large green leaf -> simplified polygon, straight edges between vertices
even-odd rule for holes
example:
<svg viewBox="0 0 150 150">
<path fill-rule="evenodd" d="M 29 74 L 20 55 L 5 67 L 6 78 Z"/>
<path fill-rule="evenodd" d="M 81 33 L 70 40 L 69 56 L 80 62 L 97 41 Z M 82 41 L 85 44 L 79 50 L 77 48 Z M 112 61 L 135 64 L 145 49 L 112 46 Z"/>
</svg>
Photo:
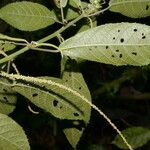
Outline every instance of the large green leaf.
<svg viewBox="0 0 150 150">
<path fill-rule="evenodd" d="M 78 65 L 75 60 L 74 60 L 69 59 L 65 61 L 65 70 L 63 71 L 62 78 L 70 87 L 76 89 L 80 94 L 85 96 L 90 102 L 91 100 L 91 98 L 90 93 L 86 84 L 83 77 L 81 72 L 79 72 Z M 72 128 L 67 128 L 63 130 L 68 140 L 72 146 L 72 147 L 76 148 L 76 144 L 77 145 L 84 130 L 84 129 L 82 126 L 82 130 L 80 130 L 76 128 L 70 127 Z M 89 123 L 91 112 L 91 107 L 88 105 L 83 105 L 82 108 L 87 111 L 85 111 L 85 115 L 84 122 L 85 122 L 87 126 L 88 121 Z M 63 59 L 62 61 L 63 64 Z M 66 58 L 62 58 L 64 59 Z"/>
<path fill-rule="evenodd" d="M 84 120 L 86 112 L 86 111 L 88 111 L 83 109 L 87 106 L 84 105 L 90 105 L 83 101 L 81 97 L 76 94 L 77 92 L 75 91 L 76 89 L 71 88 L 68 86 L 66 84 L 63 80 L 56 78 L 48 77 L 44 79 L 37 78 L 33 78 L 22 76 L 20 77 L 24 78 L 20 81 L 21 80 L 15 80 L 19 82 L 12 85 L 12 89 L 29 99 L 30 101 L 39 107 L 49 112 L 56 117 L 61 119 Z M 28 82 L 24 81 L 28 80 Z"/>
<path fill-rule="evenodd" d="M 146 128 L 140 127 L 133 127 L 126 129 L 122 131 L 122 133 L 126 138 L 134 149 L 138 148 L 146 144 L 150 139 L 150 130 Z M 124 149 L 128 149 L 128 148 L 124 142 L 122 140 L 119 135 L 117 135 L 112 143 L 119 147 L 119 148 Z"/>
<path fill-rule="evenodd" d="M 29 144 L 26 136 L 22 128 L 13 120 L 7 116 L 3 114 L 0 114 L 0 149 L 3 150 L 30 150 Z"/>
<path fill-rule="evenodd" d="M 150 63 L 150 28 L 149 26 L 136 23 L 118 23 L 114 24 L 107 24 L 90 29 L 84 32 L 80 33 L 69 39 L 63 42 L 59 47 L 62 51 L 63 55 L 68 56 L 72 58 L 79 58 L 87 60 L 95 61 L 109 64 L 118 65 L 135 65 L 137 66 L 146 65 Z"/>
<path fill-rule="evenodd" d="M 11 113 L 15 108 L 17 97 L 15 92 L 13 91 L 12 90 L 10 86 L 6 84 L 8 84 L 9 83 L 7 79 L 3 78 L 0 78 L 0 113 L 7 114 Z"/>
<path fill-rule="evenodd" d="M 126 16 L 133 18 L 138 18 L 150 16 L 150 0 L 110 0 L 109 4 L 111 7 L 110 6 L 110 11 L 117 12 L 118 12 Z"/>
<path fill-rule="evenodd" d="M 48 26 L 53 24 L 56 20 L 55 14 L 47 8 L 44 6 L 40 4 L 31 2 L 23 1 L 21 2 L 19 2 L 11 3 L 7 5 L 0 9 L 0 18 L 2 19 L 14 27 L 20 30 L 28 31 L 32 31 L 47 27 Z"/>
</svg>

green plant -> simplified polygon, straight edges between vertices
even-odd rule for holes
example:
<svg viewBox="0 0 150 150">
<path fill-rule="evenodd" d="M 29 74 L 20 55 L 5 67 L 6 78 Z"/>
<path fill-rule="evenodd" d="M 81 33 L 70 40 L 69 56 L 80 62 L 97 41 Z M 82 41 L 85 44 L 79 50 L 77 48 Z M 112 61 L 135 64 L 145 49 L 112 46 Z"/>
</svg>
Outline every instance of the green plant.
<svg viewBox="0 0 150 150">
<path fill-rule="evenodd" d="M 23 149 L 27 150 L 30 149 L 26 138 L 23 131 L 20 126 L 16 125 L 7 115 L 13 111 L 15 107 L 17 99 L 17 93 L 22 95 L 35 105 L 50 113 L 57 118 L 71 120 L 73 125 L 72 127 L 63 130 L 72 147 L 76 149 L 76 147 L 85 128 L 89 122 L 91 115 L 91 108 L 92 108 L 99 112 L 118 133 L 125 144 L 117 137 L 114 143 L 121 148 L 126 149 L 130 149 L 137 148 L 144 145 L 150 138 L 149 129 L 135 128 L 129 132 L 136 134 L 132 137 L 124 132 L 122 133 L 102 111 L 91 102 L 91 96 L 89 90 L 79 69 L 80 63 L 87 60 L 119 66 L 126 65 L 142 66 L 150 64 L 150 27 L 147 25 L 136 23 L 113 23 L 97 26 L 96 23 L 96 16 L 100 15 L 106 11 L 118 12 L 128 17 L 134 18 L 138 18 L 150 16 L 150 0 L 110 0 L 109 2 L 92 0 L 89 3 L 80 1 L 73 0 L 65 1 L 56 1 L 57 8 L 50 10 L 41 4 L 25 1 L 12 3 L 8 4 L 0 9 L 0 18 L 2 19 L 15 28 L 24 31 L 35 31 L 57 23 L 63 25 L 60 29 L 37 41 L 30 42 L 23 38 L 11 37 L 0 33 L 0 51 L 1 55 L 0 62 L 1 66 L 0 81 L 0 112 L 4 114 L 0 118 L 0 125 L 1 131 L 0 146 L 2 149 L 7 145 L 13 149 Z M 20 75 L 14 63 L 11 65 L 18 74 L 9 74 L 10 68 L 6 68 L 8 73 L 4 72 L 6 63 L 11 61 L 18 56 L 29 50 L 34 50 L 61 54 L 61 69 L 60 78 L 48 77 L 29 77 Z M 75 25 L 79 21 L 86 18 L 87 19 L 76 34 L 65 41 L 60 34 Z M 136 140 L 138 135 L 144 131 L 148 132 L 142 144 L 135 143 L 130 139 Z M 59 46 L 48 42 L 50 39 L 57 37 L 61 42 Z M 10 122 L 13 122 L 15 125 L 10 128 Z M 25 143 L 18 143 L 18 138 Z M 80 125 L 81 129 L 76 128 L 76 125 Z M 58 7 L 62 10 L 57 13 Z M 20 45 L 24 48 L 19 49 Z M 61 17 L 58 16 L 61 11 Z M 81 121 L 85 124 L 81 125 Z M 15 140 L 11 137 L 15 136 Z M 140 140 L 143 140 L 141 136 Z"/>
</svg>

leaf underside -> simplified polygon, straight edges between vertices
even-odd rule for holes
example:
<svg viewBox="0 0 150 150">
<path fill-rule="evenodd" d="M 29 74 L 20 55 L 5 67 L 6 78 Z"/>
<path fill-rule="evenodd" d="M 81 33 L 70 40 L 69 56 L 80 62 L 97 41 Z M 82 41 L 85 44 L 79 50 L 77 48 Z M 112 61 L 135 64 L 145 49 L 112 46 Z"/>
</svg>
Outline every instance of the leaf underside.
<svg viewBox="0 0 150 150">
<path fill-rule="evenodd" d="M 150 1 L 148 0 L 110 0 L 109 5 L 110 6 L 111 6 L 109 10 L 115 12 L 117 12 L 129 17 L 134 18 L 138 18 L 150 16 Z"/>
<path fill-rule="evenodd" d="M 5 83 L 9 83 L 8 82 L 6 79 L 2 78 L 0 78 L 0 113 L 7 114 L 12 113 L 15 108 L 16 103 L 17 99 L 16 93 L 13 91 L 12 90 L 9 85 L 1 84 L 5 82 Z"/>
<path fill-rule="evenodd" d="M 22 128 L 13 120 L 7 116 L 3 114 L 0 114 L 0 149 L 3 150 L 7 149 L 14 150 L 30 150 L 29 144 L 26 136 Z"/>
<path fill-rule="evenodd" d="M 91 98 L 90 93 L 86 84 L 83 77 L 81 72 L 79 72 L 78 63 L 77 65 L 76 61 L 68 59 L 68 61 L 66 58 L 65 62 L 65 69 L 62 74 L 62 79 L 72 88 L 77 90 L 80 94 L 85 96 L 90 102 L 91 100 Z M 82 130 L 80 130 L 76 128 L 71 127 L 63 130 L 69 142 L 72 146 L 73 148 L 77 148 L 76 147 L 82 135 L 85 128 L 86 127 L 82 127 L 81 126 Z M 89 122 L 91 114 L 91 107 L 88 105 L 84 105 L 82 106 L 84 111 L 85 115 L 84 119 L 83 119 L 87 126 L 88 121 Z M 79 102 L 82 103 L 82 101 Z M 63 64 L 63 59 L 62 61 Z"/>
<path fill-rule="evenodd" d="M 72 58 L 79 58 L 92 61 L 95 61 L 108 64 L 117 65 L 117 66 L 122 65 L 132 65 L 139 66 L 146 65 L 150 63 L 150 28 L 149 26 L 136 23 L 117 23 L 113 24 L 107 24 L 100 26 L 97 27 L 78 34 L 71 38 L 63 42 L 59 47 L 62 51 L 63 55 L 68 56 Z"/>
<path fill-rule="evenodd" d="M 82 103 L 81 104 L 82 100 L 80 97 L 76 96 L 71 92 L 69 92 L 62 88 L 52 85 L 46 83 L 42 84 L 38 82 L 33 83 L 31 82 L 23 83 L 19 82 L 12 86 L 12 88 L 13 90 L 29 99 L 30 101 L 39 107 L 49 112 L 54 116 L 61 119 L 81 120 L 84 120 L 85 115 L 83 107 L 84 105 L 88 105 L 86 102 Z M 66 87 L 69 88 L 71 88 L 66 85 L 66 83 L 61 80 L 61 79 L 49 77 L 45 77 L 46 81 L 52 81 L 58 84 Z"/>
<path fill-rule="evenodd" d="M 21 1 L 23 2 L 19 2 L 11 3 L 7 5 L 0 9 L 0 18 L 2 19 L 12 26 L 20 30 L 27 31 L 34 31 L 39 29 L 44 28 L 55 23 L 56 19 L 56 17 L 54 13 L 44 6 L 40 4 L 26 1 Z"/>
</svg>

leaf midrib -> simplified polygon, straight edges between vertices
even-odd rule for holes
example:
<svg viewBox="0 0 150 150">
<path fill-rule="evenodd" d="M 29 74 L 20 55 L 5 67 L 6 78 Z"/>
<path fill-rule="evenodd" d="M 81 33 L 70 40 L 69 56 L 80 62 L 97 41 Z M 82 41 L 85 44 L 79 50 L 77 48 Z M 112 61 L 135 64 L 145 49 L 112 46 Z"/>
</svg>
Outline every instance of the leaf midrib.
<svg viewBox="0 0 150 150">
<path fill-rule="evenodd" d="M 91 45 L 83 45 L 75 46 L 67 47 L 63 46 L 66 48 L 61 48 L 61 45 L 60 48 L 62 50 L 67 50 L 65 49 L 69 50 L 67 49 L 79 48 L 92 47 L 105 46 L 135 46 L 133 47 L 140 46 L 150 46 L 150 44 L 146 43 L 147 44 L 112 44 L 106 43 L 104 44 L 97 44 L 93 45 L 95 44 Z"/>
</svg>

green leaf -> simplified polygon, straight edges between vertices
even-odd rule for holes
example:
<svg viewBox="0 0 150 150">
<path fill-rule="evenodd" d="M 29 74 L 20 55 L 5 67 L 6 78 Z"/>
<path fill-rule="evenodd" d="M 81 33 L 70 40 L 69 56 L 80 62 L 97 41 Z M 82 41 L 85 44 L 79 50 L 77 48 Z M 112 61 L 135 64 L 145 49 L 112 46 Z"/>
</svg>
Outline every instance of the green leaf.
<svg viewBox="0 0 150 150">
<path fill-rule="evenodd" d="M 0 114 L 0 149 L 3 150 L 30 150 L 29 144 L 26 136 L 22 128 L 13 120 L 9 117 L 3 114 Z"/>
<path fill-rule="evenodd" d="M 150 28 L 149 26 L 136 23 L 118 23 L 114 24 L 107 24 L 90 29 L 84 32 L 80 33 L 69 39 L 63 42 L 59 47 L 62 51 L 63 55 L 68 56 L 75 59 L 79 58 L 87 60 L 100 62 L 108 64 L 118 65 L 135 65 L 137 66 L 146 65 L 150 63 Z"/>
<path fill-rule="evenodd" d="M 84 105 L 90 105 L 83 101 L 81 97 L 77 96 L 72 92 L 69 91 L 71 90 L 75 91 L 75 90 L 66 85 L 66 83 L 60 79 L 56 78 L 48 77 L 44 79 L 37 78 L 23 77 L 22 75 L 23 79 L 22 81 L 17 80 L 18 82 L 12 85 L 12 89 L 16 91 L 18 93 L 24 96 L 30 100 L 33 103 L 39 107 L 49 112 L 56 117 L 62 119 L 82 120 L 84 120 L 86 110 L 82 109 L 86 106 Z M 37 80 L 35 81 L 29 81 L 33 79 Z M 27 83 L 25 79 L 29 80 Z"/>
<path fill-rule="evenodd" d="M 77 62 L 75 60 L 67 59 L 65 65 L 65 69 L 62 74 L 62 79 L 66 84 L 68 86 L 76 91 L 90 101 L 91 101 L 91 97 L 90 92 L 83 77 L 81 72 L 79 70 Z M 84 112 L 85 115 L 84 120 L 87 124 L 88 123 L 90 118 L 91 112 L 91 106 L 89 105 L 83 105 L 82 108 L 83 110 L 87 110 L 85 111 Z M 81 104 L 82 103 L 82 99 L 79 103 Z M 64 57 L 63 59 L 65 59 Z"/>
<path fill-rule="evenodd" d="M 140 127 L 133 127 L 126 129 L 122 131 L 122 134 L 126 137 L 127 141 L 131 144 L 132 148 L 134 148 L 135 149 L 140 147 L 146 144 L 150 139 L 150 130 L 146 128 Z M 124 143 L 120 137 L 121 136 L 117 135 L 112 143 L 116 145 L 118 147 L 122 149 L 128 149 L 128 147 Z"/>
<path fill-rule="evenodd" d="M 65 14 L 65 20 L 70 21 L 68 20 L 72 20 L 78 17 L 79 16 L 80 16 L 79 10 L 77 10 L 75 11 L 72 7 L 68 6 L 66 9 L 68 10 L 64 10 Z"/>
<path fill-rule="evenodd" d="M 76 149 L 76 147 L 79 141 L 81 136 L 82 136 L 83 132 L 83 130 L 79 131 L 81 130 L 74 128 L 65 128 L 67 129 L 63 129 L 63 131 L 66 137 L 73 148 Z"/>
<path fill-rule="evenodd" d="M 16 103 L 17 99 L 16 93 L 13 91 L 12 90 L 10 86 L 6 84 L 8 84 L 9 83 L 7 79 L 3 78 L 0 78 L 0 113 L 7 114 L 12 113 L 15 108 Z"/>
<path fill-rule="evenodd" d="M 67 6 L 64 10 L 65 20 L 70 21 L 68 20 L 72 20 L 76 18 L 81 15 L 81 10 L 79 9 L 81 9 L 78 4 L 77 6 L 76 3 L 74 1 L 70 0 L 69 1 Z M 85 7 L 89 4 L 86 2 L 81 2 L 81 4 L 84 8 Z M 75 0 L 76 2 L 78 1 L 76 0 Z"/>
<path fill-rule="evenodd" d="M 150 16 L 150 1 L 148 0 L 110 0 L 109 5 L 110 7 L 111 5 L 110 9 L 110 11 L 117 12 L 118 12 L 126 16 L 133 18 L 138 18 Z"/>
<path fill-rule="evenodd" d="M 72 59 L 63 58 L 62 61 L 62 63 L 65 63 L 65 70 L 63 71 L 62 78 L 71 88 L 76 89 L 79 93 L 83 95 L 90 101 L 91 101 L 91 98 L 90 93 L 82 75 L 81 71 L 80 73 L 79 70 L 78 65 L 75 60 L 70 60 Z M 63 130 L 69 142 L 72 146 L 73 148 L 77 148 L 76 147 L 82 135 L 85 128 L 82 127 L 82 130 L 80 130 L 76 128 L 67 128 Z M 88 121 L 89 122 L 91 114 L 91 107 L 88 105 L 84 105 L 82 106 L 83 110 L 87 110 L 85 112 L 84 122 L 85 122 L 87 126 Z M 65 61 L 64 59 L 65 59 L 67 60 Z"/>
<path fill-rule="evenodd" d="M 97 21 L 96 18 L 93 18 L 93 20 L 91 19 L 90 21 L 89 18 L 85 18 L 81 20 L 81 22 L 80 22 L 80 27 L 79 27 L 78 34 L 79 32 L 82 32 L 87 30 L 93 28 L 97 26 Z M 91 22 L 90 22 L 91 21 Z"/>
<path fill-rule="evenodd" d="M 16 47 L 14 44 L 7 41 L 4 41 L 0 40 L 0 51 L 4 51 L 4 52 L 12 50 Z"/>
<path fill-rule="evenodd" d="M 31 2 L 23 1 L 21 2 L 19 2 L 11 3 L 7 5 L 0 9 L 0 18 L 7 22 L 8 23 L 12 26 L 20 30 L 27 31 L 34 31 L 39 29 L 44 28 L 55 23 L 56 19 L 56 18 L 55 14 L 44 6 L 40 4 Z"/>
<path fill-rule="evenodd" d="M 73 7 L 78 8 L 87 3 L 88 2 L 83 2 L 79 0 L 69 0 L 69 2 Z"/>
</svg>

